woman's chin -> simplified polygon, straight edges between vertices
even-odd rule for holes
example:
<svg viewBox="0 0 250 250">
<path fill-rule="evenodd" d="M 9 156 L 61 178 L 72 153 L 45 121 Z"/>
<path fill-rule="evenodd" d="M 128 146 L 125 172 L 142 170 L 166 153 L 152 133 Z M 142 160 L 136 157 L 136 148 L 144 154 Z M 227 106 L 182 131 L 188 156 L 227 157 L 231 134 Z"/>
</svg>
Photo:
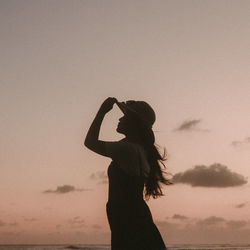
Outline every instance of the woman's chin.
<svg viewBox="0 0 250 250">
<path fill-rule="evenodd" d="M 118 133 L 123 134 L 125 133 L 118 127 L 117 126 L 116 130 Z"/>
</svg>

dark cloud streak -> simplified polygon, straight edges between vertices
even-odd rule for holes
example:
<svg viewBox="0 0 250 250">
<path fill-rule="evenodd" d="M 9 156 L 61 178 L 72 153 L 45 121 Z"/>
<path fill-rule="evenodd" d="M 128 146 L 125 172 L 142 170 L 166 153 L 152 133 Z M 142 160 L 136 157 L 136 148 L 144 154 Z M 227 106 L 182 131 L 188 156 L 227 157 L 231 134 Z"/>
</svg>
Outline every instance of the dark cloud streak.
<svg viewBox="0 0 250 250">
<path fill-rule="evenodd" d="M 180 221 L 184 220 L 187 220 L 189 218 L 186 216 L 178 214 L 174 214 L 172 218 L 175 219 L 182 220 Z"/>
<path fill-rule="evenodd" d="M 62 185 L 64 186 L 59 186 L 55 189 L 57 190 L 50 190 L 52 189 L 46 190 L 42 193 L 50 193 L 63 194 L 71 192 L 77 192 L 88 191 L 91 189 L 78 189 L 71 185 Z"/>
<path fill-rule="evenodd" d="M 246 206 L 247 204 L 247 202 L 243 203 L 242 203 L 235 205 L 235 208 L 242 208 Z"/>
<path fill-rule="evenodd" d="M 185 121 L 176 129 L 173 131 L 196 131 L 205 132 L 209 132 L 209 130 L 205 129 L 203 129 L 197 128 L 197 125 L 203 120 L 199 119 L 193 119 L 191 120 L 187 120 Z"/>
<path fill-rule="evenodd" d="M 240 141 L 233 141 L 231 144 L 232 146 L 237 147 L 243 146 L 250 145 L 250 137 L 246 137 L 244 140 Z"/>
</svg>

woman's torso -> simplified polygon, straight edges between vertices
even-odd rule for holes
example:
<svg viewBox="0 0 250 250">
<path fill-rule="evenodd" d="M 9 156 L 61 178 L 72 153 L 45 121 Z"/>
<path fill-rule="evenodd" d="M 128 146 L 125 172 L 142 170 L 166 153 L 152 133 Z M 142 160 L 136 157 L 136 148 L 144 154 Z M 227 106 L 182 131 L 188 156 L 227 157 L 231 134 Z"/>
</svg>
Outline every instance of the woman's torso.
<svg viewBox="0 0 250 250">
<path fill-rule="evenodd" d="M 152 216 L 149 208 L 143 198 L 144 182 L 144 178 L 141 176 L 134 176 L 126 174 L 113 160 L 108 169 L 109 186 L 109 190 L 107 206 L 107 212 L 111 227 L 117 225 L 121 223 L 125 225 L 126 224 L 142 225 L 142 223 L 152 223 Z"/>
<path fill-rule="evenodd" d="M 131 203 L 129 204 L 136 202 L 143 201 L 144 177 L 135 175 L 130 175 L 126 173 L 120 168 L 116 162 L 112 161 L 108 168 L 109 190 L 108 198 L 108 202 L 116 203 L 118 204 Z"/>
</svg>

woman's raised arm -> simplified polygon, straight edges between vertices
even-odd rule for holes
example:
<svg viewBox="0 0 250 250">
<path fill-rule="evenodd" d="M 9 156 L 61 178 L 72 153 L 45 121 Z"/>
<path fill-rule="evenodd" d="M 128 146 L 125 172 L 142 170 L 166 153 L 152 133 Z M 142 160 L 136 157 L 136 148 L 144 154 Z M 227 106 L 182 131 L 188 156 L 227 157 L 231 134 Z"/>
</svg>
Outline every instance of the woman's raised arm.
<svg viewBox="0 0 250 250">
<path fill-rule="evenodd" d="M 116 98 L 108 97 L 103 103 L 97 113 L 87 133 L 84 144 L 87 148 L 95 152 L 104 156 L 106 156 L 105 148 L 104 143 L 103 141 L 98 140 L 99 136 L 100 128 L 105 115 L 113 108 L 114 103 L 118 102 Z"/>
</svg>

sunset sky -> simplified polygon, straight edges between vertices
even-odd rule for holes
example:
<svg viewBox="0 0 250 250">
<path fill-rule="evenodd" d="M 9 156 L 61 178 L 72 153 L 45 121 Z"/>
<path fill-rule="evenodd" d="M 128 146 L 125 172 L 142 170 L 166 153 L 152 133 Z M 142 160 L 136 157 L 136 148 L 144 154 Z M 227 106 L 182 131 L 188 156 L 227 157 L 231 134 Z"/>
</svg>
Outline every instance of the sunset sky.
<svg viewBox="0 0 250 250">
<path fill-rule="evenodd" d="M 95 154 L 83 146 L 86 133 L 100 106 L 107 97 L 115 97 L 120 101 L 133 100 L 144 100 L 152 106 L 156 113 L 156 121 L 153 127 L 157 144 L 166 149 L 168 154 L 167 167 L 176 184 L 163 188 L 165 196 L 156 200 L 151 199 L 148 203 L 155 221 L 166 243 L 249 243 L 250 227 L 250 114 L 250 0 L 125 0 L 0 0 L 0 50 L 1 56 L 0 69 L 0 243 L 110 243 L 110 233 L 105 210 L 108 189 L 106 172 L 111 159 Z M 101 131 L 101 140 L 114 141 L 123 138 L 115 129 L 122 114 L 116 105 L 106 116 Z"/>
</svg>

